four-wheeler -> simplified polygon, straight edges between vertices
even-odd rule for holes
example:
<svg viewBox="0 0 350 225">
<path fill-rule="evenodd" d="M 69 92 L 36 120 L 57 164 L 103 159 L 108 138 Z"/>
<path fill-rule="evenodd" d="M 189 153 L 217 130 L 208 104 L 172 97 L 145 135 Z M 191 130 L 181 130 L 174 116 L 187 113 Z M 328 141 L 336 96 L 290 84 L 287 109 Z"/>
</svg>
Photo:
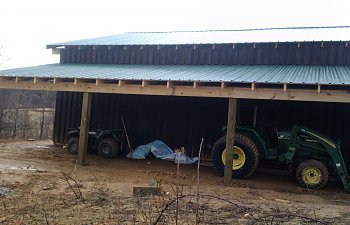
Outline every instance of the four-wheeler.
<svg viewBox="0 0 350 225">
<path fill-rule="evenodd" d="M 106 158 L 115 158 L 123 152 L 123 144 L 124 134 L 123 130 L 104 130 L 99 129 L 93 130 L 88 132 L 88 151 L 93 152 L 97 151 L 100 156 Z M 79 138 L 80 128 L 77 129 L 69 129 L 68 133 L 68 137 L 67 148 L 70 154 L 78 154 Z"/>
<path fill-rule="evenodd" d="M 306 127 L 294 126 L 288 131 L 278 131 L 275 125 L 271 125 L 260 129 L 248 127 L 239 127 L 235 129 L 233 165 L 232 167 L 233 173 L 233 178 L 246 178 L 252 175 L 255 171 L 260 161 L 262 160 L 277 164 L 281 167 L 285 166 L 295 175 L 300 186 L 312 189 L 319 189 L 324 187 L 327 183 L 331 174 L 338 175 L 343 184 L 345 190 L 350 192 L 350 180 L 345 163 L 340 150 L 340 141 L 335 142 L 327 136 Z M 224 172 L 226 152 L 226 136 L 222 136 L 214 145 L 212 152 L 212 158 L 214 167 L 219 175 L 223 176 Z"/>
</svg>

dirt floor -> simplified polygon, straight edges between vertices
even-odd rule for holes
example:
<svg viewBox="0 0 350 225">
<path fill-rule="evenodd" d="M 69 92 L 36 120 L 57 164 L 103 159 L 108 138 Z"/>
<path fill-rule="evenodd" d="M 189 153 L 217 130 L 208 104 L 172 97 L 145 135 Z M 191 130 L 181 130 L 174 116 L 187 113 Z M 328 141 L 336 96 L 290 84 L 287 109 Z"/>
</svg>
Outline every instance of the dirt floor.
<svg viewBox="0 0 350 225">
<path fill-rule="evenodd" d="M 223 178 L 216 175 L 211 167 L 201 165 L 200 172 L 200 196 L 196 199 L 196 165 L 180 165 L 178 176 L 176 163 L 152 159 L 139 161 L 122 158 L 109 160 L 100 158 L 96 155 L 89 154 L 87 160 L 88 165 L 84 167 L 76 165 L 76 156 L 68 154 L 66 150 L 61 147 L 54 146 L 51 141 L 11 142 L 0 141 L 0 225 L 5 224 L 177 224 L 206 224 L 350 224 L 350 194 L 346 194 L 339 183 L 330 183 L 324 190 L 312 191 L 298 187 L 295 181 L 291 176 L 259 170 L 254 176 L 247 180 L 234 180 L 231 187 L 223 187 Z M 161 187 L 161 196 L 133 197 L 133 187 L 157 186 Z M 200 203 L 197 208 L 197 199 Z"/>
</svg>

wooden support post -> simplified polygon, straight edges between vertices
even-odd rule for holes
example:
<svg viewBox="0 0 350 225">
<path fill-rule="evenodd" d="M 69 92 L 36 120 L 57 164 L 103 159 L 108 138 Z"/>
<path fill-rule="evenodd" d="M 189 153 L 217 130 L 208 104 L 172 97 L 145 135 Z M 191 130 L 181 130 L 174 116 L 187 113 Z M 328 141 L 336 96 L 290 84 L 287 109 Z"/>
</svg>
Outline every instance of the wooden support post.
<svg viewBox="0 0 350 225">
<path fill-rule="evenodd" d="M 78 164 L 81 165 L 85 165 L 86 163 L 86 155 L 88 144 L 88 135 L 90 118 L 91 98 L 92 93 L 84 92 L 83 96 L 82 111 L 81 115 L 80 132 L 79 142 L 78 157 Z"/>
<path fill-rule="evenodd" d="M 237 105 L 237 100 L 232 98 L 229 99 L 228 114 L 227 132 L 226 139 L 226 150 L 225 161 L 224 180 L 224 184 L 227 186 L 231 184 L 232 176 L 233 171 L 232 171 L 234 147 L 235 126 L 236 117 Z"/>
</svg>

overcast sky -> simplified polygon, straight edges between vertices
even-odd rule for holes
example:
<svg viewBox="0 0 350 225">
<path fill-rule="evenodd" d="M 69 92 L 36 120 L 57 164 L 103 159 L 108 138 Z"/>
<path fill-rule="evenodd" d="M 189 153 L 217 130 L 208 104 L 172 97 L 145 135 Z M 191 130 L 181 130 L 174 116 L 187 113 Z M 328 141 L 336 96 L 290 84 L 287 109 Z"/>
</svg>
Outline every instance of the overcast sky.
<svg viewBox="0 0 350 225">
<path fill-rule="evenodd" d="M 278 0 L 248 0 L 238 1 L 218 0 L 214 1 L 200 0 L 188 0 L 164 1 L 149 0 L 145 1 L 139 0 L 115 1 L 102 0 L 96 1 L 82 0 L 0 0 L 0 45 L 4 45 L 6 62 L 1 67 L 17 67 L 58 62 L 58 56 L 52 56 L 50 50 L 46 50 L 46 44 L 57 42 L 109 35 L 132 31 L 159 31 L 224 29 L 282 27 L 350 25 L 349 0 L 292 0 L 288 1 Z"/>
</svg>

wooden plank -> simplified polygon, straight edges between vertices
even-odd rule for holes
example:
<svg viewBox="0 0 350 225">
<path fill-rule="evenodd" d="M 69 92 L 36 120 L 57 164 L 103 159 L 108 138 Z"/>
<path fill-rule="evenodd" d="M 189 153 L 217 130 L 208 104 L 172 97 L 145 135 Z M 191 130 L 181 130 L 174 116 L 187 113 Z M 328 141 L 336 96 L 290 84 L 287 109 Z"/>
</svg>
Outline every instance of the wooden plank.
<svg viewBox="0 0 350 225">
<path fill-rule="evenodd" d="M 146 80 L 142 80 L 141 87 L 143 88 L 150 85 L 150 81 Z"/>
<path fill-rule="evenodd" d="M 92 93 L 84 92 L 83 97 L 82 111 L 81 115 L 80 132 L 79 142 L 78 159 L 78 164 L 84 166 L 86 163 L 86 155 L 88 144 L 88 136 L 90 117 L 91 101 L 91 97 Z"/>
<path fill-rule="evenodd" d="M 255 83 L 251 83 L 251 91 L 255 91 L 256 85 Z"/>
<path fill-rule="evenodd" d="M 227 86 L 225 82 L 221 82 L 221 89 L 225 89 Z"/>
<path fill-rule="evenodd" d="M 126 81 L 124 80 L 119 80 L 118 83 L 118 87 L 124 86 Z"/>
<path fill-rule="evenodd" d="M 344 90 L 339 90 L 323 89 L 321 93 L 319 93 L 314 89 L 298 89 L 288 88 L 286 92 L 281 88 L 255 88 L 255 91 L 251 91 L 251 87 L 234 87 L 226 86 L 223 88 L 220 86 L 200 86 L 194 89 L 193 86 L 170 86 L 173 81 L 169 81 L 166 86 L 162 84 L 157 86 L 157 84 L 146 86 L 143 89 L 140 84 L 128 84 L 121 80 L 119 81 L 119 85 L 106 83 L 105 84 L 97 85 L 94 83 L 82 82 L 75 86 L 73 82 L 63 82 L 53 83 L 49 81 L 45 81 L 38 83 L 34 83 L 33 80 L 29 81 L 22 81 L 16 84 L 14 80 L 5 80 L 0 83 L 0 88 L 9 89 L 39 90 L 58 91 L 90 92 L 103 93 L 135 94 L 146 95 L 175 96 L 213 97 L 222 98 L 237 98 L 256 99 L 279 100 L 304 101 L 333 102 L 337 102 L 350 103 L 350 97 L 349 86 L 344 86 Z"/>
<path fill-rule="evenodd" d="M 167 81 L 167 88 L 172 88 L 173 86 L 173 82 L 171 81 Z"/>
<path fill-rule="evenodd" d="M 99 85 L 103 84 L 103 80 L 99 79 L 96 79 L 95 84 L 95 85 Z"/>
<path fill-rule="evenodd" d="M 227 125 L 226 144 L 225 160 L 224 179 L 224 184 L 228 187 L 231 183 L 233 171 L 232 169 L 233 163 L 234 146 L 235 126 L 237 107 L 237 100 L 232 98 L 229 99 L 228 112 L 228 120 Z"/>
</svg>

